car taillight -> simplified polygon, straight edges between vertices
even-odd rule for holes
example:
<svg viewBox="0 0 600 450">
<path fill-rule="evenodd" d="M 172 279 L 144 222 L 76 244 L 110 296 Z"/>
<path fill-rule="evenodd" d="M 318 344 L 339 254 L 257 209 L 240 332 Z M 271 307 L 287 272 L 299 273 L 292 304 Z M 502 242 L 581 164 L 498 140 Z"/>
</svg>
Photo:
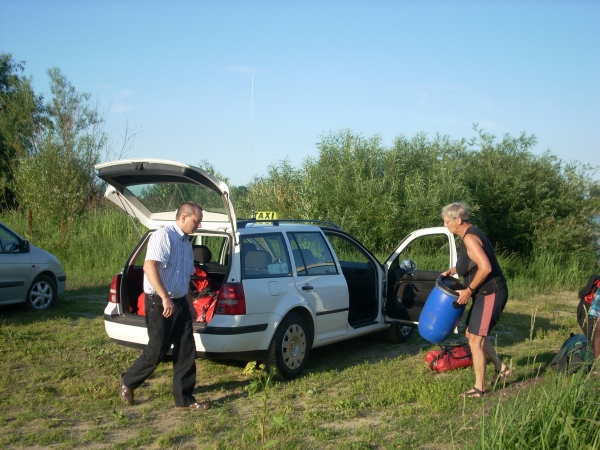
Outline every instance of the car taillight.
<svg viewBox="0 0 600 450">
<path fill-rule="evenodd" d="M 243 287 L 241 283 L 223 283 L 220 289 L 215 310 L 215 314 L 230 315 L 242 315 L 246 313 L 245 297 Z"/>
<path fill-rule="evenodd" d="M 121 274 L 118 274 L 113 277 L 110 288 L 109 295 L 109 302 L 118 304 L 120 302 L 119 291 L 120 284 L 121 278 Z"/>
</svg>

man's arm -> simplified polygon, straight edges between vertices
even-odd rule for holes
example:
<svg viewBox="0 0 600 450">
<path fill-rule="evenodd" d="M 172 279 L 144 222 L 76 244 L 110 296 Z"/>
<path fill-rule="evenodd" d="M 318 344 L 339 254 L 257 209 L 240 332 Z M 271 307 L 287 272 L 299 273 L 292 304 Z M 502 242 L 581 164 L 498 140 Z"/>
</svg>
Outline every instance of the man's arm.
<svg viewBox="0 0 600 450">
<path fill-rule="evenodd" d="M 164 286 L 160 277 L 159 270 L 158 270 L 160 262 L 152 260 L 147 260 L 144 262 L 143 269 L 145 274 L 149 282 L 156 292 L 161 298 L 164 311 L 163 310 L 163 315 L 165 318 L 169 317 L 173 314 L 174 304 L 171 299 L 166 288 Z"/>
</svg>

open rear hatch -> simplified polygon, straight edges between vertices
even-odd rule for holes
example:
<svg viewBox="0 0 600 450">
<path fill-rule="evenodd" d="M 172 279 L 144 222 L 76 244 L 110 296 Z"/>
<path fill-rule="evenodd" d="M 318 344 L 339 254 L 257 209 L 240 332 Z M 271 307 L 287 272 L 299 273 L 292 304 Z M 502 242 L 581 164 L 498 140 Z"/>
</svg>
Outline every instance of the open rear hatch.
<svg viewBox="0 0 600 450">
<path fill-rule="evenodd" d="M 177 162 L 155 159 L 125 159 L 96 165 L 97 176 L 109 184 L 105 196 L 152 231 L 175 222 L 176 210 L 184 201 L 194 201 L 200 204 L 204 210 L 202 228 L 212 230 L 230 230 L 235 240 L 236 230 L 236 216 L 228 186 L 217 178 L 201 169 Z"/>
</svg>

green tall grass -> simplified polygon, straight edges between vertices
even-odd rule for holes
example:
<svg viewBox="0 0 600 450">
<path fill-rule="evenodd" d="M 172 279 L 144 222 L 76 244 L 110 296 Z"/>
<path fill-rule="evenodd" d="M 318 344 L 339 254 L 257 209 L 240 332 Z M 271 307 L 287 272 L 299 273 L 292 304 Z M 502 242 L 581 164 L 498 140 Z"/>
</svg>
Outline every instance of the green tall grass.
<svg viewBox="0 0 600 450">
<path fill-rule="evenodd" d="M 522 390 L 515 396 L 505 401 L 500 399 L 488 414 L 483 415 L 479 421 L 480 429 L 479 439 L 469 448 L 475 450 L 533 449 L 544 450 L 567 449 L 571 450 L 600 448 L 600 405 L 597 375 L 581 371 L 572 376 L 550 373 L 538 384 Z"/>
<path fill-rule="evenodd" d="M 509 286 L 511 293 L 523 296 L 535 293 L 548 292 L 577 291 L 585 284 L 591 273 L 588 261 L 582 261 L 579 255 L 573 255 L 565 259 L 559 257 L 550 250 L 544 251 L 536 250 L 531 257 L 521 258 L 517 255 L 498 255 L 499 262 L 505 274 L 509 280 Z"/>
<path fill-rule="evenodd" d="M 0 214 L 0 220 L 35 245 L 57 256 L 63 265 L 67 274 L 67 289 L 110 285 L 113 274 L 118 273 L 140 237 L 128 216 L 122 211 L 110 206 L 91 208 L 84 215 L 74 219 L 72 227 L 63 237 L 57 224 L 40 221 L 35 223 L 32 231 L 29 230 L 26 216 L 17 210 Z M 137 222 L 137 227 L 142 235 L 147 230 Z"/>
<path fill-rule="evenodd" d="M 17 211 L 11 211 L 0 214 L 0 221 L 6 224 L 27 239 L 34 245 L 54 254 L 60 259 L 67 273 L 67 289 L 87 287 L 105 286 L 109 284 L 114 274 L 118 272 L 139 240 L 140 236 L 128 216 L 122 211 L 110 205 L 106 204 L 89 209 L 84 215 L 74 219 L 72 227 L 64 239 L 57 224 L 41 222 L 34 223 L 33 231 L 29 231 L 26 215 Z M 531 257 L 522 258 L 515 254 L 507 255 L 499 255 L 499 261 L 509 281 L 511 294 L 525 295 L 542 292 L 577 290 L 584 285 L 590 274 L 589 261 L 582 261 L 577 254 L 565 259 L 549 250 L 545 251 L 536 250 Z M 417 260 L 419 270 L 443 270 L 447 265 L 446 257 L 437 252 L 434 256 L 428 253 L 420 255 L 411 254 L 409 258 Z M 142 235 L 148 230 L 136 221 L 137 228 Z M 385 261 L 389 254 L 377 253 L 378 260 Z"/>
</svg>

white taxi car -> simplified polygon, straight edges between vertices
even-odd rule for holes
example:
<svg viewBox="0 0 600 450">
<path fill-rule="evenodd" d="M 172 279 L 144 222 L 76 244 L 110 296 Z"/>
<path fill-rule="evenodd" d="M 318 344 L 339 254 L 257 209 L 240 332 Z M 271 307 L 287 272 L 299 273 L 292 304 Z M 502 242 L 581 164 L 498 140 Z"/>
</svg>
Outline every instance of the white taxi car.
<svg viewBox="0 0 600 450">
<path fill-rule="evenodd" d="M 193 324 L 197 357 L 263 361 L 288 379 L 298 376 L 305 367 L 311 349 L 382 330 L 389 341 L 402 342 L 410 337 L 424 303 L 442 271 L 456 264 L 456 247 L 454 239 L 445 227 L 429 228 L 410 233 L 386 261 L 381 262 L 353 237 L 333 224 L 313 221 L 238 219 L 227 185 L 201 169 L 172 161 L 145 159 L 127 159 L 96 165 L 97 175 L 109 184 L 104 195 L 149 229 L 132 251 L 119 273 L 114 276 L 104 316 L 106 332 L 113 341 L 129 347 L 144 348 L 148 341 L 146 325 L 139 301 L 142 295 L 143 265 L 147 243 L 152 231 L 174 222 L 177 207 L 186 200 L 197 201 L 204 209 L 202 227 L 191 237 L 196 263 L 206 271 L 218 294 L 213 317 Z"/>
</svg>

